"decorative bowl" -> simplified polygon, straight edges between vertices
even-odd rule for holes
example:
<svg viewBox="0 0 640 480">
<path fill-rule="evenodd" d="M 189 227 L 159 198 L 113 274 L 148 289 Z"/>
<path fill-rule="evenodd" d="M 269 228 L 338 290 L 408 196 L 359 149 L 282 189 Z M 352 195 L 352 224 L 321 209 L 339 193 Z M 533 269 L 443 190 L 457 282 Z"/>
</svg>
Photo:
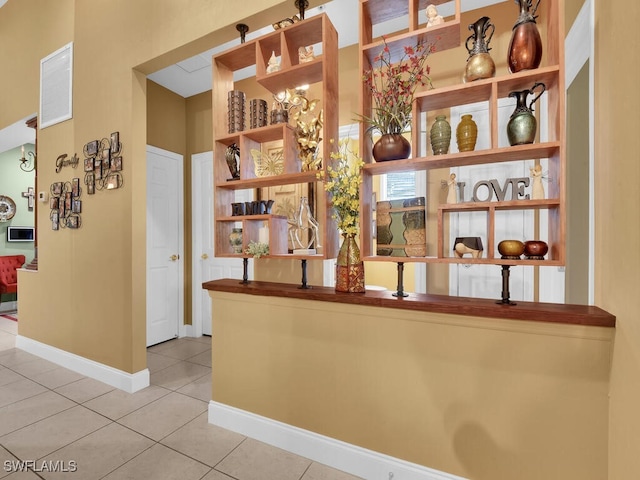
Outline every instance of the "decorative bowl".
<svg viewBox="0 0 640 480">
<path fill-rule="evenodd" d="M 544 255 L 548 252 L 548 246 L 546 242 L 538 240 L 533 240 L 524 242 L 524 253 L 527 258 L 532 259 L 543 259 Z"/>
<path fill-rule="evenodd" d="M 503 259 L 520 259 L 520 257 L 524 252 L 524 245 L 522 241 L 516 240 L 502 240 L 498 245 L 498 250 L 501 255 Z"/>
</svg>

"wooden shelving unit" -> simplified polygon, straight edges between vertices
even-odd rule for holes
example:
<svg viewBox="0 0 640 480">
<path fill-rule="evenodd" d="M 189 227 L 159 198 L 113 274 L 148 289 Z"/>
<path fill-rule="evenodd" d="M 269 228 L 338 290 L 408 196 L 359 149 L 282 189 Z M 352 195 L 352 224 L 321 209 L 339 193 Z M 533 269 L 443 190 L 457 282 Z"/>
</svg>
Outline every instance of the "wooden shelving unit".
<svg viewBox="0 0 640 480">
<path fill-rule="evenodd" d="M 416 171 L 538 159 L 548 159 L 548 181 L 546 200 L 523 200 L 503 202 L 481 202 L 439 206 L 437 215 L 438 241 L 437 252 L 428 252 L 428 257 L 392 257 L 375 255 L 375 241 L 371 235 L 361 235 L 361 251 L 364 260 L 371 261 L 521 265 L 551 265 L 560 266 L 565 264 L 565 113 L 563 9 L 562 0 L 548 0 L 546 15 L 538 21 L 546 22 L 546 35 L 542 42 L 546 53 L 546 64 L 537 69 L 418 92 L 414 104 L 411 140 L 413 158 L 376 164 L 371 155 L 372 144 L 362 125 L 360 132 L 360 149 L 365 163 L 361 196 L 361 225 L 371 225 L 375 215 L 371 204 L 373 177 L 393 172 Z M 445 2 L 412 0 L 361 0 L 360 63 L 361 73 L 371 68 L 371 59 L 380 52 L 382 41 L 372 38 L 373 26 L 407 14 L 410 22 L 407 29 L 385 37 L 387 43 L 398 49 L 440 36 L 435 54 L 460 45 L 460 2 L 455 0 L 455 16 L 445 18 L 445 23 L 427 30 L 418 23 L 418 14 L 429 3 L 440 4 Z M 434 155 L 421 148 L 420 133 L 429 130 L 424 120 L 428 113 L 478 102 L 486 102 L 489 110 L 489 148 L 467 152 Z M 536 81 L 546 84 L 548 119 L 548 141 L 515 146 L 500 145 L 498 118 L 498 101 L 509 96 L 510 92 L 530 88 Z M 494 232 L 496 212 L 507 210 L 542 210 L 548 210 L 549 252 L 544 260 L 505 260 L 494 256 L 494 247 L 500 239 L 495 239 Z M 469 211 L 483 211 L 487 213 L 486 258 L 478 259 L 453 257 L 444 237 L 444 223 L 448 214 Z M 371 97 L 363 84 L 360 106 L 360 114 L 369 115 L 372 109 Z M 454 143 L 456 125 L 452 125 Z M 371 228 L 363 228 L 362 232 L 369 232 Z"/>
<path fill-rule="evenodd" d="M 302 171 L 297 148 L 294 127 L 291 123 L 280 123 L 228 134 L 227 115 L 227 93 L 234 89 L 233 72 L 255 65 L 256 73 L 255 81 L 274 94 L 306 84 L 321 84 L 321 106 L 324 116 L 321 154 L 324 168 L 331 162 L 331 138 L 338 139 L 338 34 L 325 13 L 296 23 L 230 49 L 213 57 L 213 76 L 212 99 L 213 104 L 215 247 L 216 256 L 242 258 L 248 255 L 232 253 L 228 238 L 233 227 L 241 222 L 243 230 L 243 250 L 252 241 L 258 242 L 258 230 L 264 223 L 269 226 L 270 257 L 298 259 L 336 258 L 338 247 L 338 233 L 331 215 L 331 205 L 322 188 L 316 191 L 316 218 L 320 224 L 320 239 L 321 251 L 316 255 L 292 255 L 287 253 L 288 225 L 286 217 L 274 215 L 257 215 L 231 216 L 235 190 L 272 187 L 283 185 L 317 183 L 316 171 Z M 263 143 L 282 141 L 284 170 L 282 174 L 260 177 L 256 175 L 251 150 L 260 150 Z M 224 157 L 227 147 L 235 143 L 240 148 L 239 179 L 233 181 Z M 316 58 L 304 64 L 299 61 L 298 48 L 316 45 Z M 267 74 L 268 61 L 273 52 L 280 60 L 281 70 Z M 273 100 L 266 99 L 269 106 Z"/>
</svg>

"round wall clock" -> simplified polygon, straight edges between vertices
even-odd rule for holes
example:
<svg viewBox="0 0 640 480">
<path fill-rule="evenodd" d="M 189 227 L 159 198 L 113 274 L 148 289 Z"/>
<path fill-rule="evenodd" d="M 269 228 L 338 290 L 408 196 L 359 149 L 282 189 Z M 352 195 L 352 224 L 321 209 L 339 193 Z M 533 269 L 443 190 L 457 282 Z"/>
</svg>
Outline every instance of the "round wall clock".
<svg viewBox="0 0 640 480">
<path fill-rule="evenodd" d="M 16 210 L 16 205 L 14 201 L 8 196 L 0 195 L 0 221 L 4 222 L 9 220 L 13 218 L 15 214 Z"/>
</svg>

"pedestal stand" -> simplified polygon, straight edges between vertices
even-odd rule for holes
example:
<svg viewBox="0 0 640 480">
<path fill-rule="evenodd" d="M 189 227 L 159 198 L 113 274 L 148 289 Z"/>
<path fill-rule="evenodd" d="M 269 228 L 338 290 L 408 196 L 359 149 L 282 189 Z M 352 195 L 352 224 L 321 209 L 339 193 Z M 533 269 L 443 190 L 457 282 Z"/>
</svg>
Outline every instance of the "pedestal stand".
<svg viewBox="0 0 640 480">
<path fill-rule="evenodd" d="M 510 301 L 509 297 L 510 297 L 509 287 L 510 269 L 510 265 L 502 265 L 502 299 L 495 302 L 498 304 L 511 305 L 516 305 L 516 303 Z"/>
<path fill-rule="evenodd" d="M 392 296 L 400 298 L 407 297 L 408 295 L 403 290 L 403 281 L 404 263 L 402 262 L 398 262 L 397 267 L 398 277 L 397 286 L 397 290 L 396 292 L 392 294 Z"/>
<path fill-rule="evenodd" d="M 311 289 L 312 287 L 308 285 L 307 284 L 307 260 L 302 258 L 301 263 L 302 277 L 301 284 L 302 285 L 297 288 L 304 289 Z"/>
</svg>

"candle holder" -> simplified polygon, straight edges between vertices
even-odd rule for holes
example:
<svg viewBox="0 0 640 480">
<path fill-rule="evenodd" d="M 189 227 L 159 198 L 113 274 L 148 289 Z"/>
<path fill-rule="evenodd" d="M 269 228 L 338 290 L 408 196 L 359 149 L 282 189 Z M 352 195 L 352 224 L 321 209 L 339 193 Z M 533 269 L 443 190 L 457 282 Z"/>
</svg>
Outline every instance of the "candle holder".
<svg viewBox="0 0 640 480">
<path fill-rule="evenodd" d="M 300 20 L 304 20 L 305 9 L 309 6 L 309 1 L 307 0 L 295 0 L 294 3 L 295 7 L 299 9 L 299 14 Z"/>
</svg>

